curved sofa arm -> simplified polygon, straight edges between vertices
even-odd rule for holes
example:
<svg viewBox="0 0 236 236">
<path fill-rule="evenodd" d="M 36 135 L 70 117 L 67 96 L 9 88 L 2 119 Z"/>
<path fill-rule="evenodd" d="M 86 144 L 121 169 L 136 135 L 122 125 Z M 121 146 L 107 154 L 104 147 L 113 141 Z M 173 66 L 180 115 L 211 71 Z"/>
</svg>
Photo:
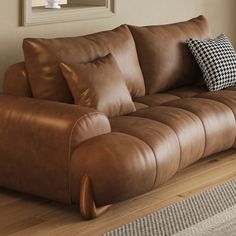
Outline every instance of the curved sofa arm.
<svg viewBox="0 0 236 236">
<path fill-rule="evenodd" d="M 91 190 L 96 206 L 100 207 L 112 204 L 141 194 L 151 190 L 154 185 L 157 171 L 156 164 L 156 160 L 152 149 L 144 142 L 142 140 L 128 134 L 112 132 L 112 133 L 102 135 L 98 137 L 95 137 L 79 145 L 73 153 L 71 161 L 71 194 L 72 202 L 82 204 L 82 209 L 85 204 L 80 200 L 88 201 L 91 197 L 83 197 L 79 199 L 79 196 L 86 195 L 86 192 L 80 192 L 83 191 L 82 181 L 84 176 L 88 176 L 91 180 L 92 190 Z"/>
<path fill-rule="evenodd" d="M 70 162 L 71 154 L 77 147 L 81 143 L 93 137 L 111 132 L 109 119 L 103 114 L 88 108 L 73 105 L 28 98 L 0 95 L 0 186 L 10 188 L 48 198 L 65 203 L 70 203 Z"/>
<path fill-rule="evenodd" d="M 3 90 L 4 94 L 6 94 L 16 96 L 28 97 L 32 97 L 32 94 L 29 82 L 27 73 L 24 62 L 20 62 L 10 66 L 6 71 L 5 73 L 3 85 Z"/>
</svg>

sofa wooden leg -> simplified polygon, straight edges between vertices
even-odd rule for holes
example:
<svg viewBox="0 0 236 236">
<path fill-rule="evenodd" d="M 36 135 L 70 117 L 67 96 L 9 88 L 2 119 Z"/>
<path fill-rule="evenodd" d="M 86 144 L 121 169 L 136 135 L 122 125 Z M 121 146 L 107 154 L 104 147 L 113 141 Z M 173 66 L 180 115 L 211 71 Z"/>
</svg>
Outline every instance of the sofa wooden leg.
<svg viewBox="0 0 236 236">
<path fill-rule="evenodd" d="M 80 192 L 80 212 L 83 218 L 87 220 L 90 220 L 98 217 L 107 211 L 111 206 L 112 205 L 108 205 L 103 207 L 97 208 L 94 199 L 92 184 L 90 177 L 88 175 L 84 175 L 82 180 Z"/>
</svg>

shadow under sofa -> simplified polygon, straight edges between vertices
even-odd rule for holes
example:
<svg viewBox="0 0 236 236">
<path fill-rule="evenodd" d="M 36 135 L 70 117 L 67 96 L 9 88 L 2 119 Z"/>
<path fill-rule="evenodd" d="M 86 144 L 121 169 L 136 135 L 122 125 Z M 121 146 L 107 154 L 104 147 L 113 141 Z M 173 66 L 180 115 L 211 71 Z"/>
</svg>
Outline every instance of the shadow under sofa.
<svg viewBox="0 0 236 236">
<path fill-rule="evenodd" d="M 201 73 L 184 42 L 188 37 L 197 36 L 202 39 L 210 36 L 206 19 L 201 16 L 188 21 L 169 25 L 144 27 L 126 26 L 110 31 L 72 38 L 37 40 L 31 39 L 24 41 L 25 61 L 11 66 L 6 73 L 4 82 L 3 93 L 0 97 L 0 154 L 0 186 L 9 188 L 68 204 L 79 204 L 82 216 L 86 219 L 95 218 L 108 209 L 111 204 L 151 191 L 167 181 L 179 170 L 186 167 L 200 159 L 215 153 L 235 147 L 236 129 L 235 117 L 236 111 L 236 86 L 217 92 L 209 92 L 201 81 Z M 77 60 L 88 61 L 112 51 L 126 79 L 127 85 L 137 111 L 125 115 L 110 117 L 92 108 L 75 105 L 66 85 L 58 71 L 58 64 L 62 57 L 66 60 Z M 34 59 L 42 52 L 46 61 Z M 157 45 L 153 50 L 152 40 L 157 41 Z M 56 46 L 64 49 L 57 54 Z M 31 76 L 32 72 L 36 79 L 32 81 Z M 73 49 L 73 40 L 77 48 Z M 51 59 L 49 65 L 44 62 Z"/>
</svg>

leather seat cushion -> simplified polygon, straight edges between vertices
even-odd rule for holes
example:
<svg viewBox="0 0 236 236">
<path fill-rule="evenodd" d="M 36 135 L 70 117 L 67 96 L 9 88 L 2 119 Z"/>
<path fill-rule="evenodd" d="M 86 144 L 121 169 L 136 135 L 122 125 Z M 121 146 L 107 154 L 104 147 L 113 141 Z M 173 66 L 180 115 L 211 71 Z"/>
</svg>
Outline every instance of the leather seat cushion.
<svg viewBox="0 0 236 236">
<path fill-rule="evenodd" d="M 93 192 L 97 207 L 98 206 L 103 206 L 130 198 L 149 191 L 153 188 L 156 177 L 156 160 L 150 147 L 144 142 L 136 137 L 125 134 L 112 132 L 112 133 L 103 135 L 91 139 L 78 146 L 72 156 L 70 165 L 71 167 L 70 175 L 71 185 L 71 197 L 73 203 L 79 203 L 80 185 L 82 178 L 85 174 L 90 176 L 93 186 Z"/>
<path fill-rule="evenodd" d="M 139 117 L 123 116 L 119 117 L 110 119 L 111 126 L 113 132 L 119 132 L 128 134 L 136 137 L 140 139 L 148 145 L 152 150 L 155 156 L 156 160 L 157 171 L 156 178 L 154 186 L 155 187 L 165 182 L 174 175 L 177 171 L 179 167 L 180 159 L 180 148 L 178 139 L 173 129 L 162 123 L 152 120 Z"/>
<path fill-rule="evenodd" d="M 137 111 L 129 115 L 131 116 L 142 117 L 159 122 L 153 123 L 153 126 L 161 126 L 160 123 L 164 124 L 174 131 L 177 136 L 181 152 L 180 155 L 180 159 L 179 168 L 183 168 L 194 162 L 202 157 L 205 147 L 205 135 L 204 128 L 200 119 L 194 114 L 188 111 L 182 109 L 171 107 L 161 106 L 156 107 L 152 107 Z M 140 129 L 140 132 L 143 132 L 141 126 L 135 126 L 136 129 Z M 168 139 L 166 139 L 166 146 L 168 146 Z M 147 132 L 144 130 L 145 134 Z"/>
<path fill-rule="evenodd" d="M 143 117 L 161 122 L 172 128 L 178 136 L 181 148 L 181 155 L 180 168 L 183 168 L 196 160 L 201 156 L 207 156 L 236 146 L 236 142 L 235 138 L 236 134 L 236 126 L 235 122 L 236 110 L 236 92 L 234 92 L 233 87 L 229 90 L 225 90 L 217 92 L 204 92 L 205 88 L 190 87 L 189 89 L 185 88 L 177 89 L 161 94 L 150 95 L 136 100 L 148 103 L 150 105 L 158 105 L 162 103 L 162 106 L 151 107 L 141 110 L 135 112 L 129 115 Z M 168 102 L 164 103 L 163 104 L 159 98 L 163 97 L 164 98 L 170 98 Z M 176 96 L 177 100 L 171 97 L 172 93 L 187 98 L 181 98 Z M 190 150 L 196 150 L 196 147 L 198 147 L 197 153 L 193 154 Z M 199 149 L 204 150 L 202 155 Z M 187 116 L 193 117 L 190 120 Z M 197 94 L 193 98 L 193 94 Z"/>
<path fill-rule="evenodd" d="M 176 107 L 190 112 L 198 117 L 201 121 L 204 127 L 206 139 L 206 143 L 205 150 L 203 156 L 208 156 L 215 153 L 232 148 L 235 140 L 236 131 L 235 118 L 233 113 L 231 109 L 226 105 L 220 102 L 208 99 L 202 98 L 186 98 L 180 100 L 172 101 L 165 104 L 165 106 Z M 194 136 L 191 137 L 194 139 Z"/>
<path fill-rule="evenodd" d="M 134 102 L 135 109 L 138 110 L 147 108 L 148 106 L 142 103 L 136 102 Z"/>
<path fill-rule="evenodd" d="M 168 94 L 171 94 L 179 97 L 180 98 L 189 98 L 197 95 L 203 93 L 208 92 L 208 88 L 207 90 L 206 86 L 193 85 L 191 86 L 187 86 L 179 88 L 178 88 L 168 91 Z"/>
<path fill-rule="evenodd" d="M 221 90 L 223 91 L 213 92 L 209 92 L 197 95 L 197 97 L 201 98 L 205 98 L 214 100 L 226 105 L 227 106 L 231 109 L 234 114 L 235 118 L 236 116 L 236 91 L 230 90 Z M 234 147 L 236 147 L 236 142 L 235 140 Z"/>
<path fill-rule="evenodd" d="M 236 86 L 232 86 L 225 89 L 226 90 L 230 90 L 235 91 L 236 90 Z"/>
<path fill-rule="evenodd" d="M 126 81 L 127 86 L 133 98 L 136 97 L 144 96 L 145 90 L 143 78 L 137 55 L 137 53 L 134 40 L 127 26 L 121 26 L 116 29 L 85 36 L 50 39 L 40 39 L 28 38 L 24 40 L 23 45 L 26 66 L 33 95 L 36 98 L 52 100 L 63 102 L 73 102 L 72 96 L 66 83 L 61 73 L 59 65 L 62 61 L 67 64 L 76 63 L 83 63 L 92 61 L 100 57 L 103 57 L 109 53 L 110 53 L 114 56 L 123 75 Z"/>
<path fill-rule="evenodd" d="M 187 86 L 171 90 L 170 90 L 165 93 L 158 93 L 151 95 L 146 95 L 146 96 L 134 99 L 135 102 L 138 102 L 146 105 L 151 107 L 153 106 L 157 106 L 162 105 L 168 102 L 182 98 L 187 98 L 192 97 L 205 92 L 208 91 L 206 87 L 201 85 L 193 85 L 191 86 Z"/>
<path fill-rule="evenodd" d="M 134 99 L 135 102 L 141 103 L 151 107 L 156 106 L 160 106 L 162 104 L 170 101 L 179 99 L 180 98 L 176 96 L 168 93 L 157 93 L 159 94 L 148 95 L 138 98 Z"/>
</svg>

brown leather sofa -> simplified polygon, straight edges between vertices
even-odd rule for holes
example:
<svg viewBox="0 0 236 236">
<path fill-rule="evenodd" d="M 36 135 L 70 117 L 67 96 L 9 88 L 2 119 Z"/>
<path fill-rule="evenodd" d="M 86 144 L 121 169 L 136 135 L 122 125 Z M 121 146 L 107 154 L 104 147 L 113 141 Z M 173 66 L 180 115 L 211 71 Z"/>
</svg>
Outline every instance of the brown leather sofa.
<svg viewBox="0 0 236 236">
<path fill-rule="evenodd" d="M 217 92 L 208 92 L 201 80 L 201 72 L 186 46 L 185 41 L 188 37 L 208 38 L 210 35 L 206 19 L 202 16 L 189 21 L 170 25 L 141 27 L 123 25 L 114 30 L 81 37 L 54 39 L 24 39 L 25 61 L 12 66 L 7 70 L 3 88 L 4 92 L 0 97 L 0 186 L 6 187 L 68 204 L 79 204 L 82 216 L 86 219 L 95 218 L 106 210 L 111 204 L 151 191 L 171 178 L 177 171 L 211 154 L 235 147 L 236 127 L 235 121 L 236 107 L 236 87 Z M 125 76 L 127 85 L 137 110 L 127 115 L 109 118 L 96 110 L 72 104 L 73 100 L 58 66 L 61 61 L 85 62 L 112 52 Z"/>
</svg>

